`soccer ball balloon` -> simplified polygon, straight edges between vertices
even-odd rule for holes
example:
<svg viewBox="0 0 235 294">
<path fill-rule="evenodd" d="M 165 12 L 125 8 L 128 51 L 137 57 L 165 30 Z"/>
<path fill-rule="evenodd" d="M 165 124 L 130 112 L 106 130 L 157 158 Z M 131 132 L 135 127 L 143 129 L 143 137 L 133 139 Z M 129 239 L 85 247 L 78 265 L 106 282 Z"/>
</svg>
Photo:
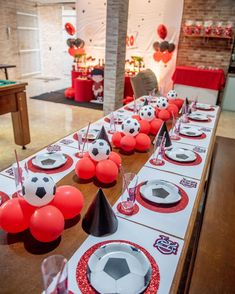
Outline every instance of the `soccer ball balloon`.
<svg viewBox="0 0 235 294">
<path fill-rule="evenodd" d="M 56 190 L 55 182 L 54 181 L 51 177 L 44 174 L 41 174 L 37 173 L 39 174 L 34 174 L 28 177 L 23 184 L 22 191 L 22 193 L 26 201 L 30 204 L 34 206 L 40 207 L 45 205 L 49 203 L 53 200 Z"/>
<path fill-rule="evenodd" d="M 166 97 L 158 97 L 156 103 L 157 108 L 160 109 L 166 109 L 168 106 L 168 101 Z"/>
<path fill-rule="evenodd" d="M 177 98 L 177 92 L 174 90 L 170 90 L 167 94 L 167 98 L 169 99 L 173 99 Z"/>
<path fill-rule="evenodd" d="M 149 121 L 152 121 L 155 117 L 155 110 L 151 105 L 147 105 L 145 106 L 144 106 L 140 109 L 139 114 L 141 118 L 141 119 Z"/>
<path fill-rule="evenodd" d="M 104 245 L 95 251 L 97 252 L 89 258 L 87 272 L 88 278 L 92 286 L 100 293 L 126 293 L 130 294 L 141 293 L 145 290 L 151 279 L 152 271 L 150 263 L 146 256 L 138 249 L 128 244 L 115 242 Z M 117 251 L 121 251 L 122 254 L 118 253 Z"/>
<path fill-rule="evenodd" d="M 129 118 L 125 120 L 122 124 L 122 132 L 126 134 L 126 135 L 135 136 L 139 133 L 140 129 L 140 125 L 138 121 L 136 119 L 132 118 Z"/>
<path fill-rule="evenodd" d="M 94 140 L 90 147 L 88 151 L 89 154 L 92 159 L 96 161 L 100 161 L 108 158 L 111 151 L 110 147 L 106 140 L 100 139 Z"/>
</svg>

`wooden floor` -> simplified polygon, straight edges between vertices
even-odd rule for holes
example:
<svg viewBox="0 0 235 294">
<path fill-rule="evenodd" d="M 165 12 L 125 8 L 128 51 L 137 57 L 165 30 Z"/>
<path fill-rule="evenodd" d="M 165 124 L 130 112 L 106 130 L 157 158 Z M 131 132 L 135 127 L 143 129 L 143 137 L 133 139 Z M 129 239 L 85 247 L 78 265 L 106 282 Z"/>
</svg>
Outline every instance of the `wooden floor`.
<svg viewBox="0 0 235 294">
<path fill-rule="evenodd" d="M 217 137 L 216 142 L 216 151 L 214 165 L 212 170 L 207 199 L 200 238 L 189 293 L 192 294 L 230 294 L 235 293 L 235 286 L 234 282 L 235 274 L 235 191 L 235 140 L 227 138 Z"/>
</svg>

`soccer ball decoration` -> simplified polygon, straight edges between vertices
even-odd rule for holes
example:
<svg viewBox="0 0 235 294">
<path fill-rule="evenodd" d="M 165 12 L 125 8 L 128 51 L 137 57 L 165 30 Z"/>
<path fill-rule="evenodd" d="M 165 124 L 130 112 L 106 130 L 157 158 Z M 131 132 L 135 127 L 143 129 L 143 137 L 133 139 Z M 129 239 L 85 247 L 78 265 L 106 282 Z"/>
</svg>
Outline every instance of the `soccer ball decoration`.
<svg viewBox="0 0 235 294">
<path fill-rule="evenodd" d="M 150 105 L 145 105 L 147 106 L 144 106 L 140 109 L 139 114 L 140 118 L 147 121 L 152 121 L 155 117 L 155 111 L 154 107 Z"/>
<path fill-rule="evenodd" d="M 111 151 L 111 149 L 109 145 L 106 140 L 100 139 L 96 139 L 98 140 L 93 141 L 88 151 L 90 156 L 93 160 L 98 161 L 103 160 L 108 158 Z"/>
<path fill-rule="evenodd" d="M 167 109 L 168 105 L 168 99 L 165 97 L 158 97 L 156 103 L 156 107 L 161 110 L 163 109 Z"/>
<path fill-rule="evenodd" d="M 167 94 L 167 98 L 170 99 L 176 99 L 177 97 L 178 96 L 176 91 L 174 90 L 170 90 Z"/>
<path fill-rule="evenodd" d="M 135 136 L 139 133 L 140 129 L 140 125 L 138 121 L 135 119 L 133 118 L 129 118 L 127 119 L 123 122 L 121 127 L 122 131 L 125 135 Z"/>
<path fill-rule="evenodd" d="M 44 174 L 32 174 L 34 175 L 28 177 L 25 181 L 22 188 L 22 193 L 26 201 L 31 205 L 36 206 L 38 207 L 43 206 L 49 203 L 53 200 L 56 191 L 56 187 L 54 181 L 51 177 Z"/>
</svg>

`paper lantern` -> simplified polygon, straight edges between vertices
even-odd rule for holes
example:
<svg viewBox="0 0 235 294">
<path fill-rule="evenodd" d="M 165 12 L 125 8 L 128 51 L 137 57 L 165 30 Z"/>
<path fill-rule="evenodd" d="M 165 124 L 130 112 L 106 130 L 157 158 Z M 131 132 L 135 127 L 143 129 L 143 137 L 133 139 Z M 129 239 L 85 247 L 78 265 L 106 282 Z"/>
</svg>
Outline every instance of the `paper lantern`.
<svg viewBox="0 0 235 294">
<path fill-rule="evenodd" d="M 117 132 L 113 134 L 112 138 L 112 142 L 115 147 L 119 148 L 121 147 L 120 142 L 122 138 L 122 137 L 125 135 L 120 132 Z"/>
<path fill-rule="evenodd" d="M 151 126 L 150 127 L 150 122 L 146 120 L 142 120 L 138 123 L 140 123 L 140 133 L 149 134 Z"/>
<path fill-rule="evenodd" d="M 140 129 L 140 125 L 138 121 L 137 120 L 132 118 L 129 118 L 125 120 L 122 124 L 121 128 L 124 134 L 125 134 L 129 136 L 135 136 L 139 133 Z"/>
<path fill-rule="evenodd" d="M 96 167 L 96 178 L 101 182 L 107 184 L 113 183 L 117 178 L 118 176 L 118 168 L 116 164 L 112 160 L 106 159 L 108 160 L 103 160 L 99 162 L 98 163 Z"/>
<path fill-rule="evenodd" d="M 157 119 L 154 119 L 154 120 L 150 122 L 150 128 L 151 126 L 150 131 L 150 132 L 152 135 L 156 135 L 161 127 L 161 126 L 163 122 L 163 120 L 159 119 L 155 118 Z"/>
<path fill-rule="evenodd" d="M 75 172 L 78 177 L 82 179 L 86 179 L 87 180 L 93 178 L 95 175 L 95 165 L 91 159 L 87 157 L 83 157 L 85 158 L 80 159 L 77 163 L 75 167 Z"/>
<path fill-rule="evenodd" d="M 151 105 L 147 105 L 142 107 L 141 108 L 139 112 L 140 118 L 143 120 L 152 121 L 153 119 L 154 117 L 155 119 L 155 110 Z"/>
<path fill-rule="evenodd" d="M 31 217 L 29 225 L 30 231 L 33 237 L 37 240 L 43 242 L 50 242 L 56 240 L 62 233 L 64 229 L 64 219 L 63 215 L 59 209 L 51 205 L 47 205 L 47 206 L 42 207 L 35 210 L 35 211 Z"/>
<path fill-rule="evenodd" d="M 54 198 L 51 204 L 52 205 L 58 208 L 62 213 L 65 219 L 70 219 L 80 214 L 81 211 L 84 205 L 84 198 L 82 193 L 76 188 L 72 186 L 67 185 L 58 187 Z"/>
<path fill-rule="evenodd" d="M 167 34 L 167 29 L 165 25 L 164 24 L 160 24 L 157 29 L 157 32 L 160 38 L 162 38 L 164 40 L 166 38 Z"/>
<path fill-rule="evenodd" d="M 136 141 L 136 144 L 135 149 L 138 151 L 144 151 L 148 150 L 151 144 L 151 141 L 148 135 L 141 133 L 139 134 L 135 137 Z"/>
<path fill-rule="evenodd" d="M 98 140 L 93 141 L 88 151 L 91 158 L 96 161 L 100 161 L 108 158 L 109 155 L 111 151 L 110 147 L 106 140 L 100 139 L 96 139 Z"/>
<path fill-rule="evenodd" d="M 68 99 L 73 99 L 75 95 L 75 91 L 74 88 L 70 87 L 71 88 L 67 88 L 64 93 L 65 97 Z"/>
<path fill-rule="evenodd" d="M 167 109 L 172 117 L 172 112 L 174 116 L 177 116 L 179 111 L 178 107 L 174 104 L 169 104 L 168 108 Z"/>
<path fill-rule="evenodd" d="M 3 204 L 0 208 L 0 227 L 5 231 L 11 233 L 18 233 L 23 231 L 29 227 L 29 221 L 31 216 L 34 212 L 36 208 L 29 205 L 22 197 L 20 198 L 14 198 L 9 200 Z"/>
<path fill-rule="evenodd" d="M 56 188 L 54 180 L 49 176 L 44 174 L 39 173 L 28 176 L 24 182 L 22 190 L 22 194 L 23 194 L 25 200 L 30 204 L 38 207 L 43 206 L 49 203 L 53 200 L 55 194 Z"/>
<path fill-rule="evenodd" d="M 134 150 L 136 143 L 136 141 L 134 137 L 130 136 L 126 136 L 122 137 L 122 138 L 120 142 L 121 148 L 121 149 L 127 152 L 130 152 Z"/>
<path fill-rule="evenodd" d="M 117 167 L 120 168 L 121 166 L 122 161 L 120 155 L 117 153 L 112 151 L 109 156 L 109 159 L 113 161 L 115 164 L 116 162 Z"/>
<path fill-rule="evenodd" d="M 74 35 L 76 31 L 74 26 L 70 23 L 66 23 L 65 25 L 65 29 L 68 34 L 70 35 Z"/>
<path fill-rule="evenodd" d="M 171 116 L 168 110 L 164 109 L 160 110 L 158 114 L 158 118 L 163 119 L 161 120 L 166 121 L 170 119 L 171 117 Z"/>
<path fill-rule="evenodd" d="M 160 96 L 162 97 L 158 97 L 156 101 L 156 107 L 159 109 L 166 109 L 168 106 L 168 99 L 165 97 L 164 97 Z"/>
</svg>

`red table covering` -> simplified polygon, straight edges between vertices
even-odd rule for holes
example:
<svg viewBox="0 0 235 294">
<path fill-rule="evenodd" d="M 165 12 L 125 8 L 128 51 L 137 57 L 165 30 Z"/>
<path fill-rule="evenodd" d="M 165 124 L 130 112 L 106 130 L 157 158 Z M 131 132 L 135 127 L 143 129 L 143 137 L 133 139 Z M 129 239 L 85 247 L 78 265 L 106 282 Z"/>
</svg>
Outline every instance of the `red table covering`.
<svg viewBox="0 0 235 294">
<path fill-rule="evenodd" d="M 92 85 L 93 81 L 88 79 L 79 79 L 79 78 L 74 80 L 75 88 L 75 96 L 74 100 L 78 102 L 89 102 L 92 98 L 93 100 L 93 96 Z"/>
<path fill-rule="evenodd" d="M 181 84 L 189 86 L 196 87 L 205 88 L 215 90 L 221 90 L 225 82 L 224 70 L 220 69 L 216 70 L 203 69 L 195 67 L 183 66 L 177 66 L 172 77 L 172 79 L 174 84 Z"/>
</svg>

